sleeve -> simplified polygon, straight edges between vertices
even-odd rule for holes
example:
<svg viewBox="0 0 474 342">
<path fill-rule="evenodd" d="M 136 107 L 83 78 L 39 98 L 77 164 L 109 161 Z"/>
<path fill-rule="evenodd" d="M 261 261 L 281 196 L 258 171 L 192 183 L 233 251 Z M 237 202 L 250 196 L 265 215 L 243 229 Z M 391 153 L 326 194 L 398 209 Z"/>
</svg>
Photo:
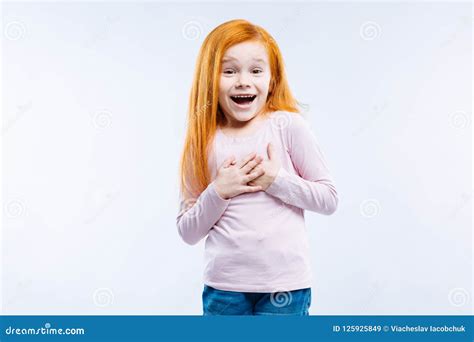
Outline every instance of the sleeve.
<svg viewBox="0 0 474 342">
<path fill-rule="evenodd" d="M 265 191 L 271 195 L 278 198 L 285 203 L 307 210 L 326 215 L 330 215 L 336 211 L 338 203 L 338 196 L 335 185 L 330 174 L 325 158 L 320 148 L 317 140 L 305 118 L 299 114 L 289 113 L 291 117 L 288 129 L 287 136 L 288 151 L 298 175 L 290 173 L 281 167 L 274 181 Z"/>
<path fill-rule="evenodd" d="M 176 219 L 178 231 L 183 241 L 190 245 L 194 245 L 207 235 L 210 230 L 220 218 L 226 209 L 231 199 L 226 200 L 220 197 L 220 196 L 215 189 L 214 182 L 211 182 L 205 190 L 201 193 L 197 199 L 192 197 L 182 195 L 180 198 L 180 211 Z"/>
</svg>

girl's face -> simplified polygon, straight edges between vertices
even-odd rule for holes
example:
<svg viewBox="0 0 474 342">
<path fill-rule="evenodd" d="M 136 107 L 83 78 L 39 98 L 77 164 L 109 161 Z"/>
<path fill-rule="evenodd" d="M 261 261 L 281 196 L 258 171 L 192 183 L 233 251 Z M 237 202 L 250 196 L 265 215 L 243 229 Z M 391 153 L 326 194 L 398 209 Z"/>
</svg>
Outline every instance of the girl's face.
<svg viewBox="0 0 474 342">
<path fill-rule="evenodd" d="M 257 116 L 266 103 L 271 77 L 269 62 L 267 53 L 264 46 L 258 42 L 242 42 L 231 47 L 226 51 L 222 60 L 222 68 L 220 77 L 219 94 L 219 104 L 227 120 L 227 125 L 231 127 L 241 127 L 249 121 Z"/>
</svg>

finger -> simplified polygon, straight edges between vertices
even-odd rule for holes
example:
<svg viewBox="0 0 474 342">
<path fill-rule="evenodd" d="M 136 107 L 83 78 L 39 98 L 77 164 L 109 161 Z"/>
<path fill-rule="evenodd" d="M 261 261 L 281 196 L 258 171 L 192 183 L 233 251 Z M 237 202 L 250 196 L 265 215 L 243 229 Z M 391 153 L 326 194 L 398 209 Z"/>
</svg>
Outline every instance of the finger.
<svg viewBox="0 0 474 342">
<path fill-rule="evenodd" d="M 241 168 L 251 160 L 255 158 L 256 154 L 254 151 L 253 153 L 252 153 L 247 156 L 238 164 L 239 168 Z"/>
<path fill-rule="evenodd" d="M 261 176 L 264 174 L 264 170 L 263 169 L 259 169 L 249 174 L 244 177 L 244 182 L 247 183 L 248 183 Z"/>
<path fill-rule="evenodd" d="M 262 186 L 248 186 L 244 187 L 245 192 L 255 192 L 263 190 Z"/>
<path fill-rule="evenodd" d="M 221 164 L 221 168 L 224 168 L 229 166 L 233 163 L 235 163 L 235 156 L 231 156 L 224 160 L 225 161 Z"/>
<path fill-rule="evenodd" d="M 232 159 L 230 163 L 228 163 L 226 167 L 234 166 L 236 163 L 235 157 L 234 159 Z"/>
<path fill-rule="evenodd" d="M 253 160 L 249 161 L 246 165 L 241 168 L 241 169 L 245 175 L 246 174 L 253 170 L 253 169 L 261 163 L 262 159 L 262 158 L 258 156 Z"/>
</svg>

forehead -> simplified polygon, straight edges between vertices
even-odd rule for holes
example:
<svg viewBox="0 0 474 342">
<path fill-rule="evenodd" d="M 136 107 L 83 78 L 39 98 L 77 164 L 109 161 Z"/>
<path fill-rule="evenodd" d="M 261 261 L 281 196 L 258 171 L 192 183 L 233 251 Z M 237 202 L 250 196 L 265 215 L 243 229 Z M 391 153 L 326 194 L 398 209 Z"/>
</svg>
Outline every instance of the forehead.
<svg viewBox="0 0 474 342">
<path fill-rule="evenodd" d="M 234 45 L 227 49 L 222 59 L 223 64 L 225 62 L 235 61 L 244 63 L 249 62 L 259 61 L 264 63 L 268 63 L 268 57 L 267 52 L 263 44 L 259 42 L 244 42 Z"/>
</svg>

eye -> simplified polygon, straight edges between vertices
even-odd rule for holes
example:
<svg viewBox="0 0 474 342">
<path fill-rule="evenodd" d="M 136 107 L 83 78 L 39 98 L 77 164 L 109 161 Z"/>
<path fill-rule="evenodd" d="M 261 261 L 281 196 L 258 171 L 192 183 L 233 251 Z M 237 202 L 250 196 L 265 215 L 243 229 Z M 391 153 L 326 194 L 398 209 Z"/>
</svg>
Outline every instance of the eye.
<svg viewBox="0 0 474 342">
<path fill-rule="evenodd" d="M 222 72 L 225 74 L 231 74 L 235 72 L 235 71 L 231 69 L 227 69 Z"/>
<path fill-rule="evenodd" d="M 261 73 L 264 72 L 260 69 L 254 69 L 252 72 L 255 74 Z"/>
</svg>

